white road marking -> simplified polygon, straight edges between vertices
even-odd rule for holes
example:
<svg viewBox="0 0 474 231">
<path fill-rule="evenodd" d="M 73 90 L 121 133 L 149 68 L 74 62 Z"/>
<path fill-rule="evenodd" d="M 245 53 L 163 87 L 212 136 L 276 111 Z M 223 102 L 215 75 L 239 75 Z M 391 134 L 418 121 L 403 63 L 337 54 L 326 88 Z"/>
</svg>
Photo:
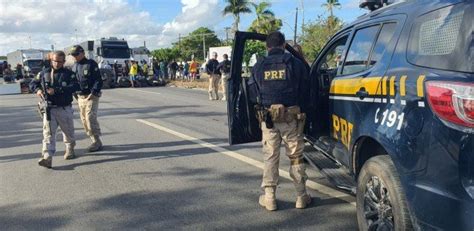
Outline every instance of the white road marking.
<svg viewBox="0 0 474 231">
<path fill-rule="evenodd" d="M 160 94 L 162 93 L 156 92 L 154 92 L 142 90 L 131 88 L 127 88 L 130 90 L 138 91 L 147 93 L 156 94 Z"/>
<path fill-rule="evenodd" d="M 159 130 L 173 135 L 180 138 L 193 142 L 202 146 L 213 150 L 256 167 L 262 169 L 263 169 L 263 162 L 258 161 L 233 151 L 231 151 L 217 145 L 209 143 L 194 137 L 178 132 L 154 123 L 142 119 L 138 119 L 135 121 L 142 123 Z M 347 202 L 354 206 L 357 204 L 353 199 L 354 198 L 352 195 L 341 192 L 326 186 L 310 180 L 307 180 L 307 187 L 320 193 L 324 194 L 333 198 L 337 198 Z M 290 176 L 289 172 L 279 169 L 279 175 L 287 179 L 292 180 Z"/>
</svg>

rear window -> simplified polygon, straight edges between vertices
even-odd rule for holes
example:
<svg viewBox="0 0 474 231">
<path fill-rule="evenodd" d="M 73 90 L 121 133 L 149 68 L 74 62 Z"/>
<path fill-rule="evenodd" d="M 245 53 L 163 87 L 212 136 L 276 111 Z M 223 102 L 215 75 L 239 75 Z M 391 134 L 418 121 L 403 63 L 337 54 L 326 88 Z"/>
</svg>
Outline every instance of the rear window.
<svg viewBox="0 0 474 231">
<path fill-rule="evenodd" d="M 473 27 L 473 19 L 474 4 L 470 3 L 462 3 L 454 6 L 444 8 L 422 15 L 415 20 L 410 36 L 409 46 L 407 53 L 409 62 L 416 65 L 438 69 L 466 72 L 474 72 L 474 60 L 473 56 L 474 52 Z"/>
</svg>

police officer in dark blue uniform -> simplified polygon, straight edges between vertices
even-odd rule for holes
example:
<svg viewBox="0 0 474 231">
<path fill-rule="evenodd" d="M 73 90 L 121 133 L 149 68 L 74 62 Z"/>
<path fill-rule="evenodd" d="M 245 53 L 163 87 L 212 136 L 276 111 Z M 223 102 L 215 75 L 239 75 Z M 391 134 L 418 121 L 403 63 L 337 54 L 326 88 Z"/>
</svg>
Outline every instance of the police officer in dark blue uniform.
<svg viewBox="0 0 474 231">
<path fill-rule="evenodd" d="M 71 50 L 71 54 L 76 59 L 76 63 L 72 66 L 72 70 L 76 75 L 79 81 L 80 89 L 78 96 L 78 104 L 80 113 L 80 117 L 87 134 L 92 139 L 92 144 L 86 149 L 90 152 L 98 151 L 102 149 L 102 142 L 100 138 L 101 132 L 97 118 L 97 114 L 99 103 L 99 98 L 101 95 L 101 91 L 103 83 L 98 65 L 93 59 L 86 59 L 84 49 L 79 45 L 74 45 Z"/>
<path fill-rule="evenodd" d="M 73 111 L 72 107 L 73 95 L 79 88 L 77 80 L 73 72 L 63 67 L 65 60 L 65 53 L 61 51 L 55 51 L 51 57 L 51 67 L 43 69 L 30 84 L 30 90 L 42 99 L 47 106 L 44 110 L 43 119 L 43 137 L 42 158 L 38 161 L 39 165 L 48 168 L 52 168 L 52 157 L 56 150 L 56 133 L 58 126 L 62 130 L 64 142 L 66 146 L 66 151 L 64 155 L 64 159 L 71 159 L 75 157 L 74 153 L 75 139 L 74 134 Z"/>
<path fill-rule="evenodd" d="M 278 184 L 278 176 L 280 149 L 280 143 L 284 143 L 286 147 L 286 154 L 291 160 L 290 175 L 293 180 L 296 191 L 296 208 L 302 209 L 311 203 L 311 197 L 306 191 L 305 183 L 307 179 L 303 157 L 304 142 L 303 135 L 306 108 L 305 103 L 309 95 L 309 81 L 307 68 L 302 61 L 285 52 L 285 36 L 280 32 L 273 32 L 268 35 L 266 42 L 268 56 L 258 61 L 253 68 L 251 77 L 249 81 L 250 100 L 257 105 L 257 116 L 261 124 L 264 159 L 264 167 L 262 184 L 265 194 L 260 196 L 259 203 L 268 210 L 272 211 L 277 209 L 275 191 Z"/>
</svg>

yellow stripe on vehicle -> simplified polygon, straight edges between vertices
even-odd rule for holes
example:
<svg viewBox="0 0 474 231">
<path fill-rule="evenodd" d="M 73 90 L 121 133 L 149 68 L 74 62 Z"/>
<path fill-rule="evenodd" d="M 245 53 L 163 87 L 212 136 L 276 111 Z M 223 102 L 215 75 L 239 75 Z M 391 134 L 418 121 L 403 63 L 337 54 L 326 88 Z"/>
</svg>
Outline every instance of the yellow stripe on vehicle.
<svg viewBox="0 0 474 231">
<path fill-rule="evenodd" d="M 421 75 L 418 77 L 417 84 L 417 96 L 420 97 L 424 97 L 424 89 L 423 84 L 425 79 L 425 75 Z"/>
<path fill-rule="evenodd" d="M 407 77 L 408 76 L 404 75 L 402 77 L 401 75 L 400 84 L 400 95 L 402 96 L 406 96 L 406 81 Z"/>
<path fill-rule="evenodd" d="M 390 79 L 390 96 L 395 96 L 395 80 L 396 76 L 392 76 Z"/>
<path fill-rule="evenodd" d="M 358 78 L 346 79 L 337 79 L 333 80 L 331 85 L 330 92 L 332 94 L 355 95 L 363 86 L 367 92 L 371 95 L 376 95 L 378 92 L 379 83 L 382 77 L 368 77 L 364 78 L 359 76 Z"/>
<path fill-rule="evenodd" d="M 382 95 L 387 95 L 387 81 L 388 77 L 386 75 L 384 78 L 383 76 L 382 85 Z"/>
</svg>

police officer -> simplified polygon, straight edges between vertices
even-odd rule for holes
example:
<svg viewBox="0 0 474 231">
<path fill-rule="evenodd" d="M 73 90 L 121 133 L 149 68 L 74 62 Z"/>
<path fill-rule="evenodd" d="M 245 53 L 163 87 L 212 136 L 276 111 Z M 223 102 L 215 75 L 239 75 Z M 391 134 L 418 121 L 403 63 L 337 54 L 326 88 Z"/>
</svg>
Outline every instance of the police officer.
<svg viewBox="0 0 474 231">
<path fill-rule="evenodd" d="M 304 209 L 311 201 L 311 197 L 306 191 L 305 183 L 307 179 L 306 170 L 302 155 L 304 147 L 303 133 L 305 118 L 305 100 L 309 96 L 308 81 L 308 73 L 306 67 L 302 62 L 285 51 L 285 36 L 279 31 L 268 34 L 266 41 L 268 56 L 258 61 L 252 70 L 252 75 L 249 81 L 250 99 L 255 104 L 262 131 L 264 162 L 263 180 L 261 186 L 265 193 L 259 197 L 259 204 L 268 210 L 272 211 L 277 209 L 275 193 L 278 182 L 278 175 L 280 151 L 280 145 L 282 140 L 286 147 L 286 155 L 290 158 L 291 164 L 289 172 L 296 189 L 296 208 Z"/>
<path fill-rule="evenodd" d="M 66 151 L 64 155 L 64 159 L 71 159 L 75 157 L 74 150 L 75 143 L 73 117 L 73 110 L 71 104 L 73 100 L 73 93 L 79 89 L 78 82 L 73 72 L 63 67 L 65 60 L 65 53 L 61 51 L 55 51 L 51 57 L 52 68 L 44 68 L 30 84 L 31 91 L 36 93 L 36 95 L 48 101 L 49 109 L 43 117 L 43 137 L 42 158 L 38 161 L 39 165 L 48 168 L 52 168 L 52 157 L 55 152 L 56 132 L 59 125 L 63 134 L 63 140 L 66 146 Z"/>
<path fill-rule="evenodd" d="M 84 49 L 79 45 L 74 45 L 71 50 L 71 54 L 75 59 L 76 61 L 72 67 L 72 70 L 76 75 L 79 82 L 80 90 L 78 94 L 78 103 L 81 120 L 87 134 L 92 139 L 92 144 L 86 149 L 90 152 L 98 151 L 102 149 L 102 143 L 100 138 L 101 130 L 97 118 L 97 113 L 99 105 L 99 98 L 101 95 L 101 91 L 103 83 L 97 63 L 93 60 L 85 58 Z"/>
<path fill-rule="evenodd" d="M 209 94 L 209 100 L 219 100 L 218 91 L 218 87 L 220 78 L 220 74 L 218 68 L 219 63 L 217 60 L 217 56 L 218 56 L 216 52 L 212 52 L 212 58 L 207 61 L 206 68 L 207 73 L 209 76 L 209 86 L 208 90 Z M 215 97 L 214 98 L 213 93 L 215 93 Z"/>
<path fill-rule="evenodd" d="M 224 53 L 223 58 L 224 59 L 221 63 L 220 62 L 218 67 L 220 74 L 221 72 L 221 83 L 223 91 L 223 96 L 222 100 L 225 101 L 226 101 L 228 85 L 228 80 L 230 76 L 230 72 L 231 62 L 228 58 L 228 55 Z"/>
</svg>

